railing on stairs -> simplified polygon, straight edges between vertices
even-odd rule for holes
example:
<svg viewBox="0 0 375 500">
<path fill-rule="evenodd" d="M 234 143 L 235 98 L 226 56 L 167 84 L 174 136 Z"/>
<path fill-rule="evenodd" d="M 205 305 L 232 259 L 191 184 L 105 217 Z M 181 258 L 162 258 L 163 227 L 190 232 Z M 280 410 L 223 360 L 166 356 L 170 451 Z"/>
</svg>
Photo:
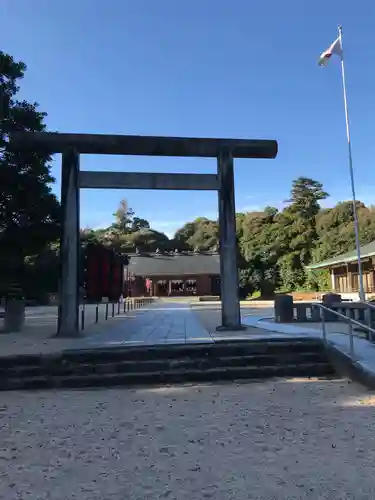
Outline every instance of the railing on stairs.
<svg viewBox="0 0 375 500">
<path fill-rule="evenodd" d="M 375 338 L 375 329 L 342 313 L 318 303 L 314 304 L 314 306 L 319 308 L 320 312 L 320 316 L 322 327 L 322 333 L 323 341 L 327 344 L 327 333 L 326 318 L 327 314 L 336 316 L 340 320 L 345 322 L 348 324 L 349 332 L 349 343 L 350 355 L 354 358 L 354 343 L 353 326 L 356 326 L 366 330 L 369 332 L 369 339 Z M 370 308 L 375 310 L 375 306 L 371 304 Z M 370 304 L 366 303 L 366 305 L 370 305 Z"/>
</svg>

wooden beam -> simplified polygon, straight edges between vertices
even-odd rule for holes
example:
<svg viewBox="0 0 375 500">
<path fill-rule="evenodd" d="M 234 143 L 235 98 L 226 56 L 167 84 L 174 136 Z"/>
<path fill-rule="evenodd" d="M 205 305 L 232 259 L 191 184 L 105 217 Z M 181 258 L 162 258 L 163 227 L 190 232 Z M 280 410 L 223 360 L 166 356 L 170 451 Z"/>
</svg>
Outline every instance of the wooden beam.
<svg viewBox="0 0 375 500">
<path fill-rule="evenodd" d="M 79 188 L 86 188 L 121 189 L 139 189 L 162 190 L 218 190 L 218 177 L 214 174 L 195 174 L 165 173 L 145 173 L 98 171 L 80 171 L 79 176 Z"/>
<path fill-rule="evenodd" d="M 11 148 L 16 150 L 23 149 L 53 153 L 62 153 L 70 149 L 74 149 L 81 154 L 141 155 L 152 156 L 199 157 L 217 157 L 222 150 L 229 151 L 233 158 L 275 158 L 278 151 L 277 140 L 265 140 L 193 138 L 143 136 L 90 134 L 55 133 L 49 132 L 15 132 L 10 134 L 9 144 Z"/>
</svg>

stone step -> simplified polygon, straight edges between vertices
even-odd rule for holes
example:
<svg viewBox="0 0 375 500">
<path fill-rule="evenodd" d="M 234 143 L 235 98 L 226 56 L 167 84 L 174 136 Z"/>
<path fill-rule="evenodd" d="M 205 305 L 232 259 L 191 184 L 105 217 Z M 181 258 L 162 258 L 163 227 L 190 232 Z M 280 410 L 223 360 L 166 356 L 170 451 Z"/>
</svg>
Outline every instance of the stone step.
<svg viewBox="0 0 375 500">
<path fill-rule="evenodd" d="M 132 360 L 171 359 L 188 357 L 193 358 L 200 358 L 208 356 L 220 357 L 225 356 L 240 356 L 256 354 L 270 354 L 284 352 L 324 352 L 324 347 L 321 341 L 309 339 L 287 340 L 278 339 L 267 341 L 221 341 L 210 344 L 186 344 L 128 347 L 95 348 L 91 349 L 67 350 L 62 353 L 47 355 L 25 355 L 6 357 L 1 358 L 0 366 L 4 368 L 14 366 L 33 366 L 61 359 L 71 362 L 85 363 L 124 360 Z"/>
<path fill-rule="evenodd" d="M 186 382 L 235 379 L 236 378 L 263 378 L 273 376 L 304 376 L 331 375 L 333 370 L 328 361 L 323 343 L 313 339 L 278 340 L 243 342 L 226 341 L 213 344 L 179 345 L 172 345 L 67 351 L 53 355 L 27 356 L 15 356 L 11 358 L 4 358 L 0 365 L 0 390 L 33 388 L 78 387 Z"/>
<path fill-rule="evenodd" d="M 266 366 L 218 367 L 207 369 L 173 369 L 163 372 L 140 372 L 80 375 L 59 376 L 18 377 L 0 378 L 0 390 L 50 389 L 63 388 L 105 387 L 122 386 L 168 384 L 195 382 L 234 380 L 239 379 L 260 379 L 274 377 L 318 377 L 333 376 L 334 372 L 330 364 L 326 362 L 294 364 Z"/>
<path fill-rule="evenodd" d="M 285 351 L 280 353 L 243 355 L 237 356 L 207 356 L 199 358 L 191 357 L 182 357 L 140 360 L 99 360 L 79 362 L 75 359 L 69 360 L 62 358 L 51 359 L 47 362 L 33 365 L 16 365 L 5 368 L 0 368 L 0 378 L 51 376 L 63 376 L 120 373 L 165 372 L 175 369 L 186 370 L 193 369 L 206 370 L 223 367 L 278 366 L 283 365 L 311 363 L 322 363 L 326 362 L 325 352 L 304 352 L 298 353 Z"/>
</svg>

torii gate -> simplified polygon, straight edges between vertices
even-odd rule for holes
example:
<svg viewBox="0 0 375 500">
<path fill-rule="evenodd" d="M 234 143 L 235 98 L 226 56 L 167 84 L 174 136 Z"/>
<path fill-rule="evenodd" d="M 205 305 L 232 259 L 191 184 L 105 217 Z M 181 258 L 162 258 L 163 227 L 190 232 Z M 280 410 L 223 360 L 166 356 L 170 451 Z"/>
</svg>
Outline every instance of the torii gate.
<svg viewBox="0 0 375 500">
<path fill-rule="evenodd" d="M 58 336 L 79 336 L 79 253 L 80 249 L 79 232 L 79 188 L 132 189 L 195 190 L 218 190 L 219 220 L 219 240 L 222 308 L 222 323 L 217 329 L 232 330 L 242 330 L 238 289 L 238 272 L 236 258 L 236 230 L 233 158 L 276 158 L 279 144 L 274 140 L 221 139 L 117 135 L 79 134 L 40 132 L 15 132 L 10 135 L 9 143 L 13 150 L 29 150 L 51 154 L 62 153 L 61 201 L 63 213 L 63 226 L 60 251 L 60 275 L 61 283 L 60 316 Z M 79 164 L 81 154 L 133 155 L 189 157 L 209 157 L 217 159 L 217 174 L 138 173 L 101 171 L 80 171 Z"/>
</svg>

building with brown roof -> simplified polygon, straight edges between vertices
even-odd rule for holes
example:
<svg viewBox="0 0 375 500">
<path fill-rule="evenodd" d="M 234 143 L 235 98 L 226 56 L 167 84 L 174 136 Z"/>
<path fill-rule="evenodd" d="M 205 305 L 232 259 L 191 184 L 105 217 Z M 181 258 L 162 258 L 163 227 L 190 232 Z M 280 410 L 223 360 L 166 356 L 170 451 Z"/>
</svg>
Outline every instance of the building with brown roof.
<svg viewBox="0 0 375 500">
<path fill-rule="evenodd" d="M 220 257 L 218 252 L 158 252 L 152 253 L 137 253 L 129 255 L 130 259 L 126 278 L 129 282 L 131 295 L 136 296 L 144 295 L 159 296 L 191 296 L 220 295 Z"/>
</svg>

